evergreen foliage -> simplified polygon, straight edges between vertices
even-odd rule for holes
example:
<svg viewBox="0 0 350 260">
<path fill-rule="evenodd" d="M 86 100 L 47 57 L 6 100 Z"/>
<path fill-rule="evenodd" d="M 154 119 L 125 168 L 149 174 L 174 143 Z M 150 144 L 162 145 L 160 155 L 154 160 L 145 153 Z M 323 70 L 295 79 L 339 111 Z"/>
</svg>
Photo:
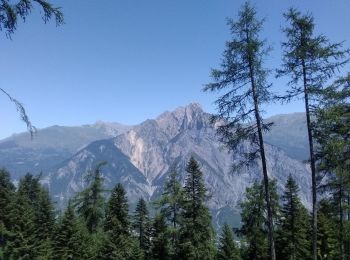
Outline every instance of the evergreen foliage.
<svg viewBox="0 0 350 260">
<path fill-rule="evenodd" d="M 179 257 L 185 259 L 214 259 L 215 255 L 215 247 L 214 242 L 215 236 L 211 221 L 211 217 L 208 209 L 205 205 L 205 203 L 208 198 L 207 190 L 204 183 L 203 175 L 197 162 L 192 156 L 187 165 L 186 170 L 187 174 L 185 182 L 184 193 L 184 208 L 182 214 L 182 225 L 180 229 L 180 234 Z"/>
<path fill-rule="evenodd" d="M 35 213 L 33 207 L 31 207 L 30 202 L 28 198 L 22 195 L 17 193 L 10 206 L 10 210 L 8 213 L 8 219 L 10 220 L 9 227 L 9 236 L 7 242 L 5 246 L 4 253 L 5 259 L 33 259 L 38 256 L 35 247 L 36 243 L 35 230 Z"/>
<path fill-rule="evenodd" d="M 342 67 L 348 62 L 347 54 L 350 52 L 342 49 L 342 43 L 332 44 L 324 35 L 314 36 L 314 20 L 311 14 L 304 15 L 295 9 L 291 9 L 284 15 L 289 26 L 284 29 L 287 39 L 282 45 L 284 51 L 282 68 L 278 70 L 278 76 L 290 76 L 289 84 L 290 88 L 285 96 L 278 97 L 284 101 L 289 101 L 293 98 L 303 96 L 305 107 L 307 124 L 312 182 L 312 201 L 313 205 L 312 214 L 312 225 L 313 229 L 312 246 L 313 250 L 312 259 L 317 260 L 317 193 L 316 172 L 315 137 L 314 128 L 312 122 L 314 115 L 314 108 L 319 105 L 320 95 L 325 85 L 335 74 Z"/>
<path fill-rule="evenodd" d="M 63 24 L 63 14 L 59 7 L 54 6 L 46 0 L 23 0 L 15 1 L 18 3 L 13 3 L 13 1 L 5 0 L 0 0 L 0 31 L 5 30 L 8 36 L 11 36 L 17 28 L 18 19 L 25 21 L 27 16 L 32 12 L 36 3 L 42 10 L 42 17 L 45 23 L 49 21 L 54 16 L 57 26 Z"/>
<path fill-rule="evenodd" d="M 181 216 L 183 208 L 184 198 L 184 192 L 182 186 L 178 179 L 178 174 L 176 170 L 174 170 L 170 173 L 169 177 L 164 185 L 163 193 L 160 199 L 157 204 L 161 209 L 160 211 L 169 224 L 168 231 L 170 236 L 171 242 L 171 249 L 170 247 L 172 257 L 175 259 L 178 253 L 177 251 L 179 244 L 179 234 L 180 226 L 182 225 Z"/>
<path fill-rule="evenodd" d="M 104 230 L 106 237 L 102 247 L 100 258 L 103 259 L 131 259 L 133 253 L 131 249 L 134 243 L 131 237 L 131 224 L 129 218 L 128 212 L 128 208 L 129 208 L 125 190 L 121 184 L 117 184 L 114 188 L 107 204 L 104 225 Z"/>
<path fill-rule="evenodd" d="M 214 83 L 207 84 L 204 90 L 215 91 L 219 92 L 227 90 L 224 94 L 217 99 L 216 102 L 218 113 L 214 116 L 213 121 L 220 122 L 218 125 L 218 132 L 223 143 L 231 150 L 238 151 L 244 141 L 248 141 L 251 145 L 250 150 L 242 154 L 246 158 L 238 166 L 246 164 L 248 167 L 251 162 L 257 159 L 261 160 L 264 184 L 268 226 L 269 252 L 271 259 L 275 260 L 274 224 L 269 196 L 270 192 L 265 152 L 263 132 L 269 131 L 270 127 L 273 123 L 264 123 L 262 117 L 262 106 L 271 102 L 272 96 L 270 90 L 271 85 L 267 81 L 267 76 L 269 72 L 265 67 L 264 63 L 270 50 L 265 41 L 261 39 L 260 34 L 263 28 L 263 20 L 258 20 L 255 8 L 246 2 L 239 12 L 237 21 L 229 20 L 228 24 L 231 30 L 232 39 L 226 43 L 221 69 L 212 70 L 212 76 Z"/>
<path fill-rule="evenodd" d="M 311 230 L 309 217 L 307 209 L 301 203 L 298 195 L 299 189 L 294 179 L 290 175 L 285 186 L 285 191 L 282 197 L 283 206 L 281 212 L 282 212 L 276 239 L 277 255 L 277 259 L 310 259 L 310 251 L 311 247 L 309 234 Z"/>
<path fill-rule="evenodd" d="M 151 242 L 150 238 L 151 234 L 151 225 L 149 216 L 149 212 L 145 200 L 142 198 L 140 198 L 136 206 L 135 212 L 134 215 L 133 227 L 137 234 L 137 238 L 139 243 L 140 248 L 142 249 L 146 258 L 149 256 L 151 247 Z"/>
<path fill-rule="evenodd" d="M 81 259 L 89 255 L 88 240 L 88 233 L 85 226 L 75 213 L 74 208 L 70 201 L 64 214 L 59 220 L 56 228 L 54 233 L 53 248 L 53 259 Z"/>
<path fill-rule="evenodd" d="M 252 186 L 246 189 L 245 199 L 240 205 L 242 210 L 241 214 L 242 222 L 242 226 L 240 232 L 243 236 L 243 259 L 268 259 L 268 244 L 265 225 L 265 223 L 264 194 L 261 184 L 255 182 Z"/>
<path fill-rule="evenodd" d="M 153 221 L 152 230 L 152 250 L 151 255 L 153 259 L 160 259 L 164 260 L 171 259 L 170 251 L 169 234 L 169 233 L 165 218 L 162 214 L 157 214 L 154 219 Z"/>
<path fill-rule="evenodd" d="M 317 254 L 320 259 L 339 259 L 339 246 L 338 235 L 339 231 L 338 226 L 335 220 L 333 215 L 334 209 L 328 200 L 320 200 L 320 204 L 318 212 L 318 250 Z"/>
<path fill-rule="evenodd" d="M 10 179 L 10 173 L 4 169 L 0 169 L 0 250 L 4 247 L 9 234 L 8 234 L 10 226 L 10 220 L 8 214 L 10 210 L 10 205 L 12 205 L 12 201 L 14 198 L 15 192 L 15 188 Z"/>
<path fill-rule="evenodd" d="M 239 251 L 234 239 L 232 230 L 229 225 L 225 223 L 222 229 L 222 233 L 219 240 L 218 250 L 217 257 L 218 260 L 237 260 L 241 259 Z"/>
<path fill-rule="evenodd" d="M 76 199 L 75 207 L 77 208 L 77 212 L 85 221 L 87 228 L 90 233 L 96 233 L 104 215 L 104 202 L 103 191 L 104 193 L 103 186 L 103 179 L 100 172 L 100 168 L 106 163 L 100 163 L 96 168 L 92 176 L 88 176 L 88 178 L 92 177 L 89 186 L 78 195 Z"/>
</svg>

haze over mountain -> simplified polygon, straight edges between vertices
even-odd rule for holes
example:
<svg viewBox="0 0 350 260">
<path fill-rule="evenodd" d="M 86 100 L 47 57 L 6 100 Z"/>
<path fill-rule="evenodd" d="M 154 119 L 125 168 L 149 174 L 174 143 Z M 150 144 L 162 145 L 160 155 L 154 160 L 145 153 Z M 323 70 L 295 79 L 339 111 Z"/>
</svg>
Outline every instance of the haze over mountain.
<svg viewBox="0 0 350 260">
<path fill-rule="evenodd" d="M 165 112 L 155 119 L 149 119 L 138 125 L 132 127 L 114 123 L 107 123 L 99 122 L 94 124 L 77 127 L 66 127 L 54 126 L 39 130 L 36 136 L 32 142 L 27 134 L 15 135 L 0 141 L 0 165 L 9 169 L 17 179 L 28 171 L 35 173 L 43 171 L 43 182 L 47 184 L 51 193 L 58 202 L 63 203 L 86 186 L 86 173 L 90 171 L 100 162 L 107 161 L 107 165 L 102 168 L 106 188 L 110 189 L 117 183 L 122 183 L 126 188 L 130 202 L 135 202 L 141 196 L 149 200 L 155 199 L 162 193 L 162 186 L 170 171 L 176 166 L 184 182 L 186 164 L 191 155 L 195 157 L 201 164 L 207 186 L 211 194 L 209 206 L 215 213 L 214 221 L 222 222 L 227 211 L 237 211 L 239 202 L 243 197 L 245 188 L 261 178 L 260 163 L 254 163 L 248 168 L 243 168 L 236 172 L 232 172 L 232 163 L 241 160 L 240 153 L 229 153 L 217 139 L 214 127 L 210 122 L 210 114 L 204 112 L 199 104 L 193 103 L 188 106 Z M 309 193 L 310 180 L 308 166 L 301 161 L 307 159 L 306 133 L 304 113 L 296 113 L 275 116 L 266 120 L 275 122 L 270 133 L 266 135 L 269 176 L 278 179 L 278 189 L 282 190 L 288 175 L 292 174 L 301 187 L 301 198 L 307 206 L 310 200 Z M 241 151 L 249 149 L 249 145 L 241 145 Z"/>
</svg>

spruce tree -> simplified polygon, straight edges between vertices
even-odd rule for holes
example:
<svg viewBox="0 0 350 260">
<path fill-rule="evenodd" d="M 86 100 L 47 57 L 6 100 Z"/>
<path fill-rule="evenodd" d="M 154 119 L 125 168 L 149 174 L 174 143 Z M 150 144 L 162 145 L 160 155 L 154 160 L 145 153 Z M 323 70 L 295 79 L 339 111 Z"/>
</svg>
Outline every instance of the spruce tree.
<svg viewBox="0 0 350 260">
<path fill-rule="evenodd" d="M 339 231 L 338 226 L 334 218 L 334 208 L 328 200 L 324 199 L 320 201 L 318 213 L 318 248 L 317 253 L 319 259 L 340 259 L 339 244 L 338 235 Z"/>
<path fill-rule="evenodd" d="M 314 34 L 315 23 L 311 14 L 303 15 L 295 9 L 291 9 L 284 15 L 290 26 L 284 29 L 287 39 L 282 45 L 284 50 L 282 67 L 278 72 L 278 76 L 290 75 L 290 89 L 284 97 L 278 97 L 284 101 L 289 101 L 296 97 L 303 96 L 305 107 L 308 135 L 312 184 L 312 225 L 313 229 L 312 246 L 313 250 L 312 259 L 317 260 L 317 195 L 315 146 L 314 134 L 312 124 L 313 112 L 313 108 L 318 106 L 319 94 L 327 81 L 334 76 L 335 72 L 345 65 L 347 61 L 346 57 L 348 50 L 342 50 L 342 44 L 331 44 L 324 35 L 316 36 Z"/>
<path fill-rule="evenodd" d="M 97 167 L 92 175 L 92 179 L 88 187 L 80 193 L 78 195 L 76 199 L 75 206 L 77 208 L 77 212 L 85 221 L 87 228 L 90 233 L 96 233 L 104 215 L 104 202 L 103 191 L 104 193 L 103 186 L 103 179 L 100 172 L 100 168 L 106 163 L 101 163 L 97 165 Z"/>
<path fill-rule="evenodd" d="M 299 188 L 290 174 L 285 186 L 285 191 L 282 197 L 283 206 L 281 211 L 282 213 L 277 234 L 277 241 L 276 245 L 277 251 L 277 259 L 289 259 L 293 260 L 302 259 L 308 259 L 310 256 L 310 252 L 311 246 L 309 238 L 309 234 L 311 230 L 309 227 L 310 225 L 308 211 L 302 204 L 298 196 Z"/>
<path fill-rule="evenodd" d="M 38 200 L 37 209 L 35 209 L 35 227 L 36 225 L 35 231 L 36 249 L 39 256 L 45 257 L 49 257 L 52 247 L 52 243 L 55 220 L 53 201 L 52 203 L 49 193 L 46 189 L 42 188 L 40 192 Z"/>
<path fill-rule="evenodd" d="M 178 173 L 176 170 L 172 170 L 169 177 L 165 183 L 163 192 L 161 197 L 157 204 L 161 209 L 161 213 L 165 218 L 170 225 L 169 225 L 168 229 L 170 234 L 171 244 L 171 254 L 173 258 L 177 258 L 177 253 L 179 241 L 179 231 L 181 224 L 181 214 L 183 206 L 184 198 L 184 194 L 183 189 L 179 180 Z"/>
<path fill-rule="evenodd" d="M 218 114 L 214 117 L 214 121 L 219 122 L 218 127 L 218 132 L 222 140 L 230 150 L 238 151 L 244 141 L 248 141 L 251 145 L 250 150 L 244 154 L 246 159 L 240 163 L 248 165 L 253 161 L 257 159 L 261 160 L 268 220 L 268 234 L 270 254 L 271 259 L 275 260 L 275 249 L 273 219 L 269 195 L 269 181 L 267 169 L 263 132 L 268 131 L 272 123 L 264 123 L 262 117 L 262 105 L 267 104 L 271 102 L 270 84 L 267 81 L 268 70 L 264 66 L 264 62 L 269 51 L 269 47 L 267 47 L 265 41 L 260 38 L 260 34 L 263 27 L 263 20 L 258 20 L 255 9 L 249 3 L 245 3 L 239 13 L 238 21 L 229 20 L 228 23 L 231 29 L 232 39 L 226 43 L 226 48 L 221 66 L 221 70 L 212 70 L 212 77 L 214 82 L 207 85 L 204 90 L 208 90 L 218 92 L 228 90 L 216 100 Z"/>
<path fill-rule="evenodd" d="M 161 259 L 163 260 L 172 259 L 170 253 L 169 234 L 167 225 L 164 216 L 161 214 L 157 214 L 154 219 L 153 221 L 152 230 L 152 244 L 151 255 L 153 259 Z"/>
<path fill-rule="evenodd" d="M 131 259 L 133 252 L 131 251 L 132 243 L 133 243 L 130 232 L 131 230 L 131 224 L 129 219 L 128 210 L 128 203 L 125 190 L 121 184 L 117 184 L 114 188 L 107 204 L 105 221 L 104 222 L 104 231 L 106 235 L 106 238 L 103 244 L 101 251 L 100 259 Z"/>
<path fill-rule="evenodd" d="M 222 229 L 222 233 L 219 239 L 219 243 L 217 257 L 218 260 L 237 260 L 241 259 L 239 251 L 235 242 L 232 230 L 229 225 L 225 223 Z"/>
<path fill-rule="evenodd" d="M 87 232 L 86 228 L 76 215 L 74 211 L 74 208 L 71 202 L 69 202 L 64 214 L 58 221 L 57 226 L 55 230 L 53 244 L 53 251 L 52 258 L 57 260 L 70 259 L 83 259 L 89 256 L 90 253 L 88 245 L 88 241 Z"/>
<path fill-rule="evenodd" d="M 179 258 L 188 259 L 214 259 L 215 255 L 215 247 L 214 242 L 215 236 L 211 221 L 211 217 L 208 208 L 204 205 L 208 198 L 207 190 L 204 183 L 203 175 L 197 162 L 192 156 L 187 165 L 186 170 L 187 174 L 185 182 L 184 193 L 184 208 L 182 214 L 182 218 L 183 222 L 180 231 Z"/>
<path fill-rule="evenodd" d="M 314 128 L 315 138 L 318 144 L 316 152 L 318 165 L 318 170 L 323 180 L 318 190 L 327 194 L 331 194 L 331 200 L 335 210 L 335 215 L 339 223 L 339 234 L 338 238 L 340 242 L 339 247 L 341 259 L 345 259 L 346 255 L 350 254 L 348 231 L 346 228 L 346 221 L 349 221 L 349 202 L 350 180 L 348 173 L 350 169 L 350 137 L 348 130 L 350 127 L 350 106 L 348 101 L 350 96 L 350 73 L 348 76 L 338 79 L 330 86 L 323 90 L 322 94 L 323 98 L 320 106 L 316 111 L 316 118 Z"/>
<path fill-rule="evenodd" d="M 8 231 L 10 227 L 10 224 L 9 213 L 11 209 L 10 206 L 14 204 L 11 203 L 14 198 L 15 192 L 15 188 L 10 179 L 10 173 L 4 169 L 0 169 L 0 249 L 2 252 L 1 248 L 4 248 L 8 235 Z M 0 253 L 0 257 L 1 259 L 1 255 Z"/>
<path fill-rule="evenodd" d="M 240 204 L 241 210 L 241 218 L 242 226 L 240 232 L 243 237 L 242 246 L 243 244 L 243 259 L 268 259 L 268 243 L 266 234 L 267 232 L 265 226 L 265 218 L 264 193 L 261 185 L 256 181 L 252 186 L 247 188 L 245 195 L 245 200 Z"/>
<path fill-rule="evenodd" d="M 35 257 L 49 257 L 51 249 L 51 241 L 53 233 L 54 225 L 54 207 L 49 194 L 47 190 L 40 184 L 40 179 L 41 175 L 37 176 L 34 176 L 28 173 L 20 181 L 17 193 L 17 195 L 27 201 L 28 205 L 33 213 L 34 217 L 33 222 L 34 228 L 33 232 L 34 238 L 33 246 L 35 253 Z"/>
<path fill-rule="evenodd" d="M 35 214 L 34 210 L 29 201 L 27 197 L 17 193 L 11 203 L 10 208 L 8 215 L 10 221 L 9 224 L 9 234 L 7 242 L 4 251 L 4 259 L 35 259 L 37 256 L 35 230 L 36 227 L 35 222 Z"/>
<path fill-rule="evenodd" d="M 139 244 L 140 247 L 143 251 L 146 258 L 149 257 L 151 244 L 150 236 L 151 228 L 150 224 L 149 213 L 145 200 L 142 198 L 140 198 L 136 206 L 133 223 L 134 230 L 136 231 Z"/>
</svg>

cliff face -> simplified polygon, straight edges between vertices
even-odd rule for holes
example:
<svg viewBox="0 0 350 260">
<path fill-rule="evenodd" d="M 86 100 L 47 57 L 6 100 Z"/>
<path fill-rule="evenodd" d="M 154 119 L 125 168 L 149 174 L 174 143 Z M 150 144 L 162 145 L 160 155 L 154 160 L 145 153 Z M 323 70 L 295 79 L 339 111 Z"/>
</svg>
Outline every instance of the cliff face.
<svg viewBox="0 0 350 260">
<path fill-rule="evenodd" d="M 101 161 L 109 162 L 102 170 L 107 188 L 112 188 L 118 181 L 125 186 L 130 201 L 135 202 L 141 195 L 147 199 L 156 199 L 161 193 L 163 184 L 171 169 L 176 167 L 184 181 L 186 163 L 190 156 L 194 156 L 200 163 L 207 186 L 212 196 L 208 203 L 210 208 L 215 211 L 219 211 L 224 208 L 237 209 L 239 201 L 243 198 L 246 187 L 251 185 L 255 180 L 260 180 L 262 176 L 260 161 L 255 162 L 248 168 L 243 168 L 236 172 L 232 172 L 232 163 L 240 160 L 240 152 L 229 153 L 217 139 L 216 132 L 210 121 L 210 115 L 204 112 L 198 104 L 192 104 L 186 107 L 179 108 L 172 112 L 165 112 L 154 120 L 148 120 L 113 138 L 94 142 L 82 149 L 69 159 L 50 170 L 46 180 L 55 196 L 64 200 L 70 197 L 84 187 L 84 175 Z M 278 189 L 282 190 L 289 173 L 296 179 L 300 186 L 302 201 L 308 206 L 310 199 L 309 193 L 310 181 L 308 167 L 301 162 L 288 156 L 288 149 L 284 152 L 280 146 L 279 148 L 266 143 L 266 149 L 268 161 L 268 169 L 270 177 L 278 180 Z M 242 152 L 250 148 L 246 144 L 240 147 Z"/>
</svg>

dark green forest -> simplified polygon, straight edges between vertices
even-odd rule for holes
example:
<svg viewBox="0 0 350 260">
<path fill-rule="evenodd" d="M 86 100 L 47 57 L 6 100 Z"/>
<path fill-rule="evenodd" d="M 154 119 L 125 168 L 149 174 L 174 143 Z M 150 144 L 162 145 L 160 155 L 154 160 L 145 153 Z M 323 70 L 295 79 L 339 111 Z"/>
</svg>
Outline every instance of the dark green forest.
<svg viewBox="0 0 350 260">
<path fill-rule="evenodd" d="M 212 225 L 209 211 L 205 204 L 209 195 L 204 183 L 203 174 L 197 161 L 192 157 L 187 164 L 185 182 L 183 187 L 179 181 L 179 173 L 172 171 L 164 186 L 164 190 L 159 200 L 149 203 L 140 198 L 134 211 L 130 212 L 126 193 L 122 185 L 118 184 L 110 192 L 104 189 L 103 179 L 100 166 L 92 173 L 88 187 L 70 200 L 62 212 L 57 211 L 46 188 L 40 184 L 40 176 L 34 176 L 29 173 L 21 179 L 17 188 L 12 184 L 9 173 L 5 170 L 0 170 L 0 253 L 1 259 L 269 259 L 269 254 L 266 206 L 263 184 L 258 182 L 247 188 L 245 198 L 241 203 L 241 227 L 234 229 L 226 224 L 216 233 Z M 298 195 L 298 186 L 292 176 L 288 177 L 283 194 L 279 197 L 276 190 L 276 181 L 271 182 L 270 196 L 272 205 L 276 239 L 276 259 L 311 259 L 312 238 L 311 215 L 301 202 Z M 350 223 L 349 192 L 344 188 L 342 199 L 336 191 L 320 201 L 318 211 L 318 232 L 317 251 L 320 259 L 343 259 L 348 259 L 350 255 Z M 327 184 L 333 185 L 334 179 Z"/>
<path fill-rule="evenodd" d="M 203 172 L 195 157 L 191 157 L 187 164 L 184 183 L 180 183 L 180 173 L 173 169 L 164 185 L 163 192 L 157 201 L 148 202 L 144 198 L 140 198 L 134 210 L 130 210 L 127 196 L 122 184 L 116 184 L 113 190 L 105 190 L 103 175 L 103 163 L 99 164 L 93 172 L 87 173 L 89 181 L 86 188 L 68 201 L 64 209 L 57 208 L 48 191 L 40 182 L 41 175 L 26 174 L 16 187 L 11 181 L 11 174 L 5 169 L 0 170 L 0 259 L 219 259 L 341 259 L 350 259 L 350 73 L 346 71 L 350 52 L 342 43 L 333 43 L 324 35 L 316 33 L 313 15 L 291 8 L 284 15 L 281 67 L 272 69 L 265 67 L 271 48 L 268 42 L 261 36 L 264 26 L 264 19 L 259 19 L 253 6 L 246 2 L 239 12 L 237 20 L 228 19 L 228 24 L 232 38 L 228 40 L 218 69 L 211 70 L 212 82 L 205 85 L 204 90 L 219 96 L 215 103 L 217 112 L 212 119 L 213 123 L 220 123 L 217 128 L 218 136 L 227 149 L 238 153 L 243 142 L 249 143 L 252 148 L 242 156 L 243 160 L 233 167 L 233 173 L 237 167 L 249 166 L 253 162 L 261 162 L 261 181 L 246 189 L 245 198 L 240 202 L 241 226 L 233 228 L 225 223 L 218 231 L 213 228 L 210 212 L 206 204 L 210 197 L 204 182 Z M 276 181 L 268 177 L 264 135 L 274 123 L 263 121 L 263 105 L 291 102 L 297 99 L 304 101 L 308 135 L 309 161 L 312 184 L 309 191 L 312 196 L 310 208 L 305 208 L 299 197 L 299 187 L 292 175 L 288 176 L 283 194 L 278 194 Z M 7 9 L 0 5 L 0 23 L 7 25 L 3 28 L 11 35 L 16 28 L 16 17 L 24 18 L 31 10 L 29 5 L 18 6 L 12 10 L 10 4 Z M 45 22 L 53 16 L 58 24 L 64 23 L 60 9 L 45 5 L 46 1 L 35 1 L 43 5 Z M 270 76 L 287 79 L 288 90 L 284 93 L 272 93 Z M 30 133 L 35 130 L 20 103 L 1 89 L 15 103 Z M 19 1 L 24 4 L 31 1 Z"/>
</svg>

